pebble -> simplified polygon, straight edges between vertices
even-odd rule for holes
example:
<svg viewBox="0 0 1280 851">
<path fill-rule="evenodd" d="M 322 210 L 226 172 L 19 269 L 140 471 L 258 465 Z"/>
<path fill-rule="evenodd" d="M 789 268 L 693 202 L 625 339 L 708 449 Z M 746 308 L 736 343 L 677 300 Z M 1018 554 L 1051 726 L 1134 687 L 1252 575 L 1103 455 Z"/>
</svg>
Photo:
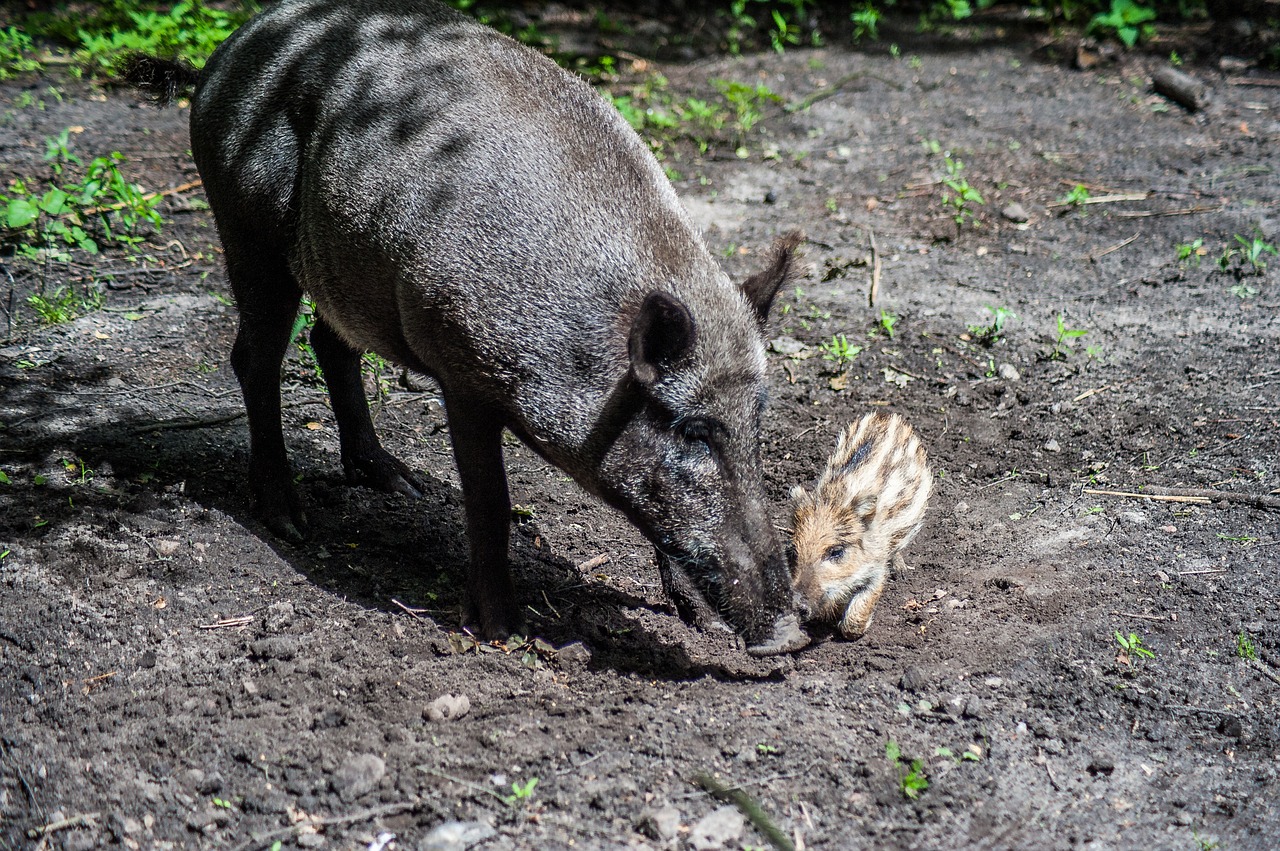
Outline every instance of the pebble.
<svg viewBox="0 0 1280 851">
<path fill-rule="evenodd" d="M 325 837 L 317 833 L 303 833 L 295 838 L 295 843 L 302 848 L 318 848 L 323 847 L 326 843 Z"/>
<path fill-rule="evenodd" d="M 1029 221 L 1029 215 L 1024 207 L 1019 203 L 1013 202 L 1002 209 L 1001 215 L 1008 220 L 1017 223 L 1024 223 Z"/>
<path fill-rule="evenodd" d="M 662 843 L 669 843 L 677 837 L 682 821 L 682 816 L 679 810 L 673 806 L 666 806 L 655 809 L 651 808 L 643 811 L 637 821 L 637 830 L 649 838 Z"/>
<path fill-rule="evenodd" d="M 1115 766 L 1115 762 L 1111 756 L 1103 752 L 1097 752 L 1092 757 L 1087 767 L 1087 771 L 1095 776 L 1100 775 L 1110 776 L 1114 772 Z"/>
<path fill-rule="evenodd" d="M 1226 715 L 1221 718 L 1217 728 L 1219 733 L 1230 738 L 1240 739 L 1243 734 L 1243 726 L 1239 718 L 1233 715 Z"/>
<path fill-rule="evenodd" d="M 984 679 L 984 683 L 987 687 L 994 688 L 1000 688 L 1003 684 L 1003 679 L 1000 677 L 995 676 Z"/>
<path fill-rule="evenodd" d="M 583 642 L 572 642 L 557 650 L 556 659 L 565 671 L 581 672 L 587 669 L 591 661 L 592 655 L 590 650 Z"/>
<path fill-rule="evenodd" d="M 424 710 L 424 716 L 427 720 L 435 722 L 456 720 L 466 715 L 471 707 L 469 698 L 465 695 L 444 694 L 432 701 Z"/>
<path fill-rule="evenodd" d="M 689 836 L 689 845 L 696 851 L 714 851 L 735 845 L 745 832 L 745 819 L 736 807 L 726 805 L 715 810 L 705 816 L 692 826 Z"/>
<path fill-rule="evenodd" d="M 919 691 L 925 687 L 927 683 L 927 679 L 923 671 L 916 666 L 911 666 L 905 670 L 900 680 L 900 687 L 904 690 L 914 692 Z"/>
<path fill-rule="evenodd" d="M 419 846 L 419 851 L 464 851 L 490 839 L 496 835 L 493 828 L 481 822 L 466 822 L 450 821 L 439 825 L 430 831 Z"/>
<path fill-rule="evenodd" d="M 1007 381 L 1014 382 L 1020 380 L 1020 373 L 1012 364 L 1002 363 L 997 367 L 997 373 L 1000 378 Z"/>
<path fill-rule="evenodd" d="M 167 539 L 160 539 L 155 542 L 154 549 L 159 557 L 168 557 L 172 556 L 178 551 L 180 544 L 179 540 Z"/>
<path fill-rule="evenodd" d="M 982 720 L 983 716 L 982 702 L 976 695 L 972 695 L 967 698 L 962 711 L 962 716 L 967 719 Z"/>
<path fill-rule="evenodd" d="M 359 754 L 349 758 L 335 771 L 330 780 L 333 791 L 345 802 L 349 803 L 374 789 L 386 772 L 385 762 L 374 754 Z"/>
<path fill-rule="evenodd" d="M 1051 438 L 1044 443 L 1043 448 L 1046 452 L 1057 453 L 1061 451 L 1061 446 L 1057 440 Z"/>
</svg>

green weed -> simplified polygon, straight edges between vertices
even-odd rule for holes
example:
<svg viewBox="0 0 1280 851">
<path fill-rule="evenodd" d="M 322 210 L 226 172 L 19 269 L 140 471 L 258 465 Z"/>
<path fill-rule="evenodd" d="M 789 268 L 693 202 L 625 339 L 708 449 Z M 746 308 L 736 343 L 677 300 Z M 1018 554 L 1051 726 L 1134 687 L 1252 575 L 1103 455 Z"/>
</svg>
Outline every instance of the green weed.
<svg viewBox="0 0 1280 851">
<path fill-rule="evenodd" d="M 1067 326 L 1063 315 L 1059 314 L 1056 318 L 1056 336 L 1052 352 L 1048 356 L 1048 360 L 1065 360 L 1071 350 L 1070 341 L 1088 333 L 1087 329 L 1072 329 Z"/>
<path fill-rule="evenodd" d="M 908 766 L 903 764 L 903 759 L 901 751 L 896 741 L 889 739 L 886 744 L 885 749 L 886 757 L 893 766 L 898 776 L 899 789 L 905 797 L 911 800 L 916 800 L 923 791 L 927 790 L 929 785 L 922 761 L 918 759 L 912 760 Z"/>
<path fill-rule="evenodd" d="M 751 85 L 736 81 L 718 79 L 710 81 L 732 111 L 733 127 L 736 132 L 736 143 L 739 147 L 744 143 L 748 134 L 763 117 L 763 108 L 770 103 L 780 103 L 783 99 L 764 84 Z"/>
<path fill-rule="evenodd" d="M 897 315 L 883 308 L 879 314 L 878 321 L 878 325 L 881 331 L 891 339 L 894 337 L 894 328 L 899 319 Z"/>
<path fill-rule="evenodd" d="M 944 164 L 948 175 L 941 180 L 948 190 L 942 194 L 942 203 L 953 210 L 952 217 L 958 227 L 962 227 L 965 221 L 975 219 L 971 205 L 984 205 L 985 201 L 979 192 L 969 184 L 963 173 L 965 167 L 962 161 L 952 158 L 949 153 L 944 153 Z"/>
<path fill-rule="evenodd" d="M 985 325 L 976 324 L 968 326 L 968 330 L 978 343 L 989 348 L 1002 339 L 1005 326 L 1011 320 L 1016 318 L 1016 313 L 1004 307 L 996 307 L 986 306 L 986 310 L 991 314 L 991 321 Z"/>
<path fill-rule="evenodd" d="M 1114 636 L 1124 655 L 1128 660 L 1149 659 L 1154 658 L 1154 652 L 1144 645 L 1143 641 L 1136 633 L 1130 633 L 1126 636 L 1115 630 Z"/>
<path fill-rule="evenodd" d="M 505 796 L 503 800 L 510 806 L 512 806 L 529 801 L 532 797 L 535 789 L 539 782 L 539 778 L 535 776 L 522 783 L 518 781 L 513 781 L 511 785 L 512 790 L 512 794 Z"/>
<path fill-rule="evenodd" d="M 87 18 L 59 21 L 59 28 L 74 29 L 64 34 L 75 47 L 75 56 L 85 66 L 109 75 L 125 55 L 136 52 L 180 58 L 200 67 L 217 46 L 257 10 L 257 3 L 242 3 L 239 8 L 230 11 L 209 6 L 199 0 L 177 3 L 167 10 L 130 0 L 110 0 L 100 4 Z"/>
<path fill-rule="evenodd" d="M 1258 659 L 1256 648 L 1247 632 L 1241 631 L 1236 637 L 1236 655 L 1240 658 L 1249 661 Z"/>
<path fill-rule="evenodd" d="M 1203 256 L 1207 253 L 1204 247 L 1204 240 L 1201 238 L 1197 238 L 1190 243 L 1180 243 L 1176 245 L 1177 261 L 1185 265 L 1198 266 Z"/>
<path fill-rule="evenodd" d="M 878 40 L 878 26 L 883 13 L 871 2 L 865 2 L 860 6 L 854 9 L 850 16 L 853 25 L 853 41 L 861 41 L 864 37 L 873 40 Z"/>
<path fill-rule="evenodd" d="M 34 46 L 30 37 L 24 32 L 11 26 L 6 28 L 0 28 L 0 81 L 10 79 L 20 74 L 40 70 L 42 66 L 40 62 L 34 58 Z"/>
<path fill-rule="evenodd" d="M 1109 12 L 1096 14 L 1089 23 L 1086 32 L 1100 32 L 1104 34 L 1114 34 L 1127 48 L 1132 48 L 1140 38 L 1149 39 L 1154 33 L 1154 28 L 1149 22 L 1154 20 L 1157 15 L 1154 9 L 1141 5 L 1133 0 L 1112 0 Z"/>
<path fill-rule="evenodd" d="M 86 288 L 83 294 L 70 287 L 59 286 L 50 293 L 38 292 L 28 296 L 26 303 L 39 317 L 42 323 L 49 325 L 61 324 L 97 310 L 105 303 L 102 291 L 92 287 Z"/>
<path fill-rule="evenodd" d="M 1059 203 L 1075 207 L 1082 207 L 1088 202 L 1091 196 L 1089 190 L 1082 184 L 1077 184 L 1067 193 L 1059 199 Z"/>
<path fill-rule="evenodd" d="M 855 359 L 862 350 L 861 346 L 850 344 L 845 334 L 833 335 L 831 340 L 820 344 L 819 348 L 823 351 L 823 360 L 834 362 L 836 371 L 841 371 Z"/>
<path fill-rule="evenodd" d="M 1276 246 L 1258 237 L 1247 239 L 1241 235 L 1236 234 L 1233 239 L 1243 247 L 1239 251 L 1241 258 L 1249 264 L 1255 274 L 1264 273 L 1266 268 L 1265 254 L 1277 255 L 1278 251 Z"/>
</svg>

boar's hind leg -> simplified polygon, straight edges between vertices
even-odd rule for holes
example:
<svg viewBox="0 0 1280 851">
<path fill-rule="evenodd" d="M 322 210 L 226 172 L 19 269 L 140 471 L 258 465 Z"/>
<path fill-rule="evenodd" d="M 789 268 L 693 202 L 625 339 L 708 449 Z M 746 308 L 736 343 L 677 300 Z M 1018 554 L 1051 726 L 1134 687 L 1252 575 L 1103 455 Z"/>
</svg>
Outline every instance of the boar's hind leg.
<svg viewBox="0 0 1280 851">
<path fill-rule="evenodd" d="M 397 492 L 416 498 L 421 497 L 422 486 L 408 467 L 390 454 L 380 445 L 371 421 L 360 372 L 360 353 L 340 338 L 323 317 L 318 317 L 310 338 L 329 392 L 339 432 L 343 470 L 349 483 L 389 492 Z"/>
<path fill-rule="evenodd" d="M 446 393 L 445 402 L 454 454 L 463 492 L 468 536 L 471 558 L 463 623 L 473 628 L 485 639 L 504 639 L 523 630 L 508 561 L 508 549 L 511 508 L 503 463 L 501 440 L 503 426 L 500 418 L 480 406 L 468 405 Z"/>
<path fill-rule="evenodd" d="M 245 402 L 250 432 L 250 485 L 260 517 L 275 535 L 297 544 L 303 540 L 307 521 L 293 484 L 282 433 L 280 385 L 281 367 L 302 293 L 282 259 L 274 260 L 257 256 L 248 257 L 235 247 L 246 244 L 225 237 L 228 275 L 239 311 L 239 328 L 231 355 L 232 367 L 240 383 Z"/>
</svg>

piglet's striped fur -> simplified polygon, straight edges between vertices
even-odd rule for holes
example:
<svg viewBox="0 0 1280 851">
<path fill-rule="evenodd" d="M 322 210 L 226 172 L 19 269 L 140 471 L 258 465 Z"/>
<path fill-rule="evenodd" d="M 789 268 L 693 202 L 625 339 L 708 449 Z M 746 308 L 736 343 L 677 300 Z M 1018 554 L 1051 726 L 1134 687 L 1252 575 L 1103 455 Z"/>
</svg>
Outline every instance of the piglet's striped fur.
<svg viewBox="0 0 1280 851">
<path fill-rule="evenodd" d="M 867 415 L 841 433 L 838 445 L 812 492 L 799 485 L 792 492 L 793 587 L 808 620 L 837 623 L 843 636 L 854 639 L 866 631 L 890 573 L 890 562 L 904 568 L 900 552 L 920 530 L 932 487 L 932 476 L 922 444 L 909 424 L 901 416 L 879 412 Z"/>
</svg>

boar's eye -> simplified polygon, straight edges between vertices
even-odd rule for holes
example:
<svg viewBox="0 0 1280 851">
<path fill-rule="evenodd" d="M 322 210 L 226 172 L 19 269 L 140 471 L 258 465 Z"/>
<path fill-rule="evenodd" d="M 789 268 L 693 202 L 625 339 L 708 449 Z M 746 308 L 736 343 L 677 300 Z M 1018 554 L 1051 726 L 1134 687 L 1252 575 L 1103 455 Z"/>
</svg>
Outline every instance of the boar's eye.
<svg viewBox="0 0 1280 851">
<path fill-rule="evenodd" d="M 824 560 L 829 561 L 837 561 L 843 557 L 846 551 L 845 545 L 833 545 L 827 549 L 824 555 Z"/>
<path fill-rule="evenodd" d="M 680 423 L 678 427 L 682 437 L 690 443 L 701 444 L 707 448 L 711 449 L 711 434 L 712 430 L 709 422 L 701 418 L 691 418 Z"/>
</svg>

